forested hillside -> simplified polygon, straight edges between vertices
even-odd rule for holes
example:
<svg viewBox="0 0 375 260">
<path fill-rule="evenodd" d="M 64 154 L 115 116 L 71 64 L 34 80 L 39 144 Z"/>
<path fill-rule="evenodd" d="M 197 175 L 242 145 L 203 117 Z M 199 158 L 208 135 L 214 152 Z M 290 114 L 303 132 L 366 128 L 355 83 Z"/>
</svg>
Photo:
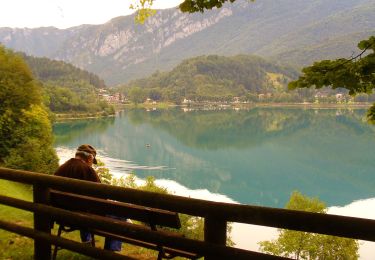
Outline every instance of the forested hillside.
<svg viewBox="0 0 375 260">
<path fill-rule="evenodd" d="M 99 88 L 105 88 L 106 86 L 103 80 L 94 74 L 78 68 L 62 61 L 51 60 L 47 58 L 40 58 L 21 54 L 30 67 L 35 77 L 41 81 L 44 90 L 46 94 L 45 102 L 53 112 L 77 112 L 94 113 L 98 112 L 113 113 L 112 109 L 107 102 L 99 98 Z"/>
<path fill-rule="evenodd" d="M 34 75 L 39 79 L 44 82 L 52 81 L 57 83 L 63 86 L 71 87 L 74 82 L 83 81 L 88 83 L 93 86 L 97 88 L 105 88 L 106 86 L 103 80 L 96 75 L 87 71 L 76 67 L 71 64 L 61 61 L 53 60 L 46 58 L 42 58 L 30 56 L 22 53 L 23 57 L 30 67 Z"/>
<path fill-rule="evenodd" d="M 121 87 L 122 91 L 131 97 L 134 95 L 135 89 L 139 88 L 144 91 L 144 96 L 147 96 L 154 100 L 165 100 L 179 103 L 186 99 L 196 101 L 232 101 L 234 97 L 241 97 L 248 99 L 258 99 L 258 94 L 265 94 L 269 93 L 278 94 L 285 94 L 287 90 L 287 83 L 291 80 L 296 78 L 298 74 L 295 70 L 289 67 L 283 67 L 275 65 L 261 58 L 255 56 L 241 55 L 230 57 L 211 55 L 188 59 L 184 61 L 170 72 L 156 72 L 150 77 L 143 79 L 133 81 L 125 86 Z"/>
</svg>

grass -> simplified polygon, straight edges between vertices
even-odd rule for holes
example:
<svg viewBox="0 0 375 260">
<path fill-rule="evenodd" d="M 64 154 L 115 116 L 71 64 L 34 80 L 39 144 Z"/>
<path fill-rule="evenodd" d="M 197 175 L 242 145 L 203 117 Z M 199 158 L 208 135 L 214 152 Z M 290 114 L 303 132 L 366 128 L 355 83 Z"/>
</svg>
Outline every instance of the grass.
<svg viewBox="0 0 375 260">
<path fill-rule="evenodd" d="M 33 259 L 33 240 L 0 229 L 0 259 Z M 28 227 L 32 227 L 33 223 L 32 213 L 6 206 L 0 205 L 0 215 L 2 220 L 10 222 L 16 224 Z M 32 192 L 30 186 L 3 180 L 0 180 L 0 194 L 3 195 L 28 201 L 32 201 Z"/>
</svg>

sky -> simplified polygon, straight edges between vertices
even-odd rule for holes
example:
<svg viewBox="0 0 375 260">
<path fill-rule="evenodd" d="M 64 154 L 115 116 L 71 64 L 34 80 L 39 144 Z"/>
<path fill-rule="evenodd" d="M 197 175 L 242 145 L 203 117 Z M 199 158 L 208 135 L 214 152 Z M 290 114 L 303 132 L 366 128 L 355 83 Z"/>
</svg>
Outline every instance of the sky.
<svg viewBox="0 0 375 260">
<path fill-rule="evenodd" d="M 25 27 L 32 28 L 52 26 L 62 29 L 83 24 L 102 24 L 115 17 L 129 15 L 134 11 L 129 9 L 130 4 L 136 0 L 4 0 L 1 2 L 0 15 L 0 27 L 24 28 Z M 152 7 L 159 9 L 169 8 L 177 6 L 183 0 L 155 0 Z"/>
</svg>

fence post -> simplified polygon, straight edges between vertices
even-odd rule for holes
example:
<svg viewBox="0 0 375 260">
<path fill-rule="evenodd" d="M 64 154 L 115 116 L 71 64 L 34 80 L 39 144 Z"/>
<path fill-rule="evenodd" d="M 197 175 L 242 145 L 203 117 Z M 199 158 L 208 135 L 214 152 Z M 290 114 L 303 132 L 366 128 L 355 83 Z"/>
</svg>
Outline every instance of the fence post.
<svg viewBox="0 0 375 260">
<path fill-rule="evenodd" d="M 205 216 L 204 225 L 204 240 L 205 242 L 212 243 L 225 246 L 226 244 L 227 228 L 227 224 L 226 220 L 217 218 L 217 217 L 211 215 L 206 217 Z M 210 260 L 217 259 L 217 257 L 209 256 L 205 256 L 205 260 Z"/>
<path fill-rule="evenodd" d="M 51 260 L 51 243 L 45 242 L 35 239 L 34 242 L 34 259 L 39 260 Z M 46 214 L 38 213 L 34 213 L 34 229 L 40 231 L 51 234 L 51 228 L 50 224 L 51 218 Z M 34 203 L 49 204 L 49 188 L 41 185 L 34 184 L 33 189 L 33 199 Z"/>
</svg>

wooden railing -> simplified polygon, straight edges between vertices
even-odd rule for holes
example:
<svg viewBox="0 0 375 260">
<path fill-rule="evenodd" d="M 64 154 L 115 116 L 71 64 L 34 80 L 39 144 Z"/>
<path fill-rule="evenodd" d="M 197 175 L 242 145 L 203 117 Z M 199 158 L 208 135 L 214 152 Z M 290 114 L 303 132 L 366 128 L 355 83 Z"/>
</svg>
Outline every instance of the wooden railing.
<svg viewBox="0 0 375 260">
<path fill-rule="evenodd" d="M 156 243 L 205 256 L 205 259 L 280 259 L 278 257 L 226 246 L 227 222 L 235 222 L 324 234 L 371 241 L 375 241 L 375 220 L 281 209 L 207 201 L 172 195 L 161 194 L 102 184 L 89 182 L 37 173 L 0 168 L 0 179 L 18 182 L 33 185 L 33 203 L 0 195 L 0 204 L 6 205 L 29 211 L 34 212 L 34 229 L 21 226 L 0 219 L 0 228 L 34 239 L 34 259 L 51 259 L 51 244 L 90 256 L 103 259 L 131 259 L 130 257 L 91 247 L 69 240 L 51 235 L 50 219 L 64 220 L 93 228 L 105 230 L 109 232 L 120 229 L 137 239 L 152 243 Z M 137 230 L 111 221 L 101 220 L 82 214 L 50 206 L 49 201 L 49 189 L 55 189 L 66 192 L 112 200 L 176 212 L 204 218 L 204 241 L 194 240 L 182 237 L 169 236 L 160 232 L 142 229 Z"/>
</svg>

